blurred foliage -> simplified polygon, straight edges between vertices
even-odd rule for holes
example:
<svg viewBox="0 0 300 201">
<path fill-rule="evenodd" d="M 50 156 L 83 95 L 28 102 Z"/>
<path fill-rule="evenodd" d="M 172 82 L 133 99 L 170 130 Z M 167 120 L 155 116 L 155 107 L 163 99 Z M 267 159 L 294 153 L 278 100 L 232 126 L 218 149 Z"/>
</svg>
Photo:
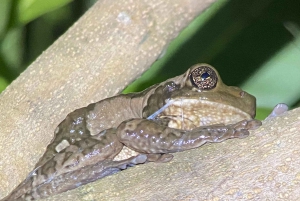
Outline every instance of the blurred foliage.
<svg viewBox="0 0 300 201">
<path fill-rule="evenodd" d="M 291 106 L 297 105 L 300 101 L 300 81 L 298 77 L 300 73 L 300 42 L 299 36 L 300 16 L 298 0 L 246 0 L 242 1 L 234 0 L 229 1 L 219 0 L 196 19 L 176 38 L 157 62 L 139 79 L 127 88 L 124 92 L 138 91 L 153 84 L 182 73 L 190 66 L 196 63 L 208 63 L 216 67 L 221 75 L 224 82 L 229 85 L 239 86 L 257 97 L 258 103 L 258 118 L 262 119 L 269 113 L 271 108 L 278 102 L 284 102 Z M 3 0 L 0 9 L 0 90 L 2 90 L 26 68 L 33 60 L 62 34 L 92 5 L 95 1 L 79 0 L 75 1 L 67 0 L 54 0 L 47 2 L 40 0 Z"/>
<path fill-rule="evenodd" d="M 44 0 L 19 0 L 17 4 L 16 3 L 17 9 L 17 13 L 16 15 L 17 19 L 16 19 L 19 23 L 24 24 L 25 24 L 44 14 L 61 7 L 71 2 L 73 0 L 55 0 L 47 1 L 47 3 L 46 4 Z"/>
<path fill-rule="evenodd" d="M 33 61 L 49 46 L 73 24 L 96 0 L 79 0 L 75 1 L 67 0 L 53 0 L 45 2 L 44 0 L 2 0 L 0 8 L 0 89 L 4 89 L 7 84 L 11 82 Z"/>
</svg>

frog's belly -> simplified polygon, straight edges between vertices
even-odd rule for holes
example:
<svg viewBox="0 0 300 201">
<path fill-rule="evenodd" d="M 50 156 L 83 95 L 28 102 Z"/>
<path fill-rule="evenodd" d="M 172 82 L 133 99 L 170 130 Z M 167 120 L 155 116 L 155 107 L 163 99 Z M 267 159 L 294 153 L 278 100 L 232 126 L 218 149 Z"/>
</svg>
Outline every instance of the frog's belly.
<svg viewBox="0 0 300 201">
<path fill-rule="evenodd" d="M 192 129 L 196 127 L 217 124 L 231 124 L 246 119 L 251 119 L 250 115 L 244 112 L 239 109 L 232 106 L 204 100 L 198 100 L 191 99 L 185 100 L 175 101 L 159 115 L 158 114 L 159 118 L 167 118 L 170 120 L 168 124 L 169 127 L 188 130 Z"/>
</svg>

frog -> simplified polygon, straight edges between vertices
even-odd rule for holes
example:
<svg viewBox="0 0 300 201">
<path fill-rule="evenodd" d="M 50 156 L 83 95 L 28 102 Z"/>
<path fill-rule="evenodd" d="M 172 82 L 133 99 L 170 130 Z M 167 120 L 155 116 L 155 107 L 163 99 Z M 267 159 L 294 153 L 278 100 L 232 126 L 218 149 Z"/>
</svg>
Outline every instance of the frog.
<svg viewBox="0 0 300 201">
<path fill-rule="evenodd" d="M 174 157 L 172 153 L 197 148 L 207 143 L 216 143 L 233 138 L 244 138 L 249 135 L 249 131 L 257 128 L 261 125 L 261 121 L 255 119 L 256 103 L 256 98 L 238 87 L 225 85 L 216 69 L 209 64 L 201 63 L 192 66 L 183 74 L 152 86 L 141 92 L 117 95 L 89 105 L 71 112 L 57 127 L 54 132 L 54 136 L 43 155 L 24 181 L 18 186 L 2 201 L 17 200 L 34 200 L 50 196 L 70 190 L 133 166 L 151 162 L 168 162 Z"/>
</svg>

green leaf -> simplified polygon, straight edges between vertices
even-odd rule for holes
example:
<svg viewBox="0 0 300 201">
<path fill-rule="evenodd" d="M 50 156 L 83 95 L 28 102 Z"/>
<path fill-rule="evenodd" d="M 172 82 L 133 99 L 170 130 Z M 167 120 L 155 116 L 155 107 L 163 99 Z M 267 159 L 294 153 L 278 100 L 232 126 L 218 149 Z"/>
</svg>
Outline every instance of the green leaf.
<svg viewBox="0 0 300 201">
<path fill-rule="evenodd" d="M 52 0 L 48 1 L 42 0 L 19 0 L 18 7 L 17 12 L 18 10 L 18 21 L 21 23 L 25 24 L 46 13 L 56 9 L 65 5 L 72 1 L 73 0 Z"/>
<path fill-rule="evenodd" d="M 2 77 L 0 75 L 0 94 L 6 87 L 7 85 L 8 87 L 8 82 Z"/>
<path fill-rule="evenodd" d="M 3 0 L 1 1 L 0 12 L 0 37 L 5 31 L 5 29 L 7 25 L 9 18 L 9 16 L 10 8 L 12 4 L 11 0 Z"/>
<path fill-rule="evenodd" d="M 242 89 L 250 93 L 255 95 L 257 99 L 257 106 L 260 107 L 266 107 L 264 108 L 273 107 L 279 103 L 285 103 L 290 106 L 294 104 L 299 100 L 300 94 L 299 85 L 300 87 L 300 81 L 299 77 L 300 73 L 300 56 L 299 58 L 300 50 L 300 35 L 298 32 L 294 40 L 289 43 L 268 61 L 262 65 L 263 66 L 242 85 Z"/>
<path fill-rule="evenodd" d="M 256 112 L 256 116 L 255 119 L 263 120 L 270 114 L 271 114 L 273 108 L 265 108 L 261 107 L 263 108 L 257 108 Z"/>
<path fill-rule="evenodd" d="M 16 27 L 14 28 L 9 30 L 3 38 L 3 39 L 0 44 L 1 58 L 1 59 L 5 61 L 6 67 L 6 68 L 10 68 L 12 71 L 16 71 L 17 72 L 20 70 L 21 66 L 22 58 L 22 54 L 24 54 L 22 47 L 23 45 L 22 41 L 23 27 Z M 12 80 L 7 77 L 6 76 L 7 80 Z"/>
</svg>

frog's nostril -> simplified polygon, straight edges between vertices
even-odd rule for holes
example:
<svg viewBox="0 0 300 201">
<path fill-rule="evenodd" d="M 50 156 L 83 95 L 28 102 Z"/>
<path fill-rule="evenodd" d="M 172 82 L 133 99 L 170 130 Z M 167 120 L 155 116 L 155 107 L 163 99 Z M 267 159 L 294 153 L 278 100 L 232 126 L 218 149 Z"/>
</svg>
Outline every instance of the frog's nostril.
<svg viewBox="0 0 300 201">
<path fill-rule="evenodd" d="M 246 93 L 244 92 L 246 91 L 241 91 L 240 93 L 240 97 L 244 97 Z"/>
</svg>

